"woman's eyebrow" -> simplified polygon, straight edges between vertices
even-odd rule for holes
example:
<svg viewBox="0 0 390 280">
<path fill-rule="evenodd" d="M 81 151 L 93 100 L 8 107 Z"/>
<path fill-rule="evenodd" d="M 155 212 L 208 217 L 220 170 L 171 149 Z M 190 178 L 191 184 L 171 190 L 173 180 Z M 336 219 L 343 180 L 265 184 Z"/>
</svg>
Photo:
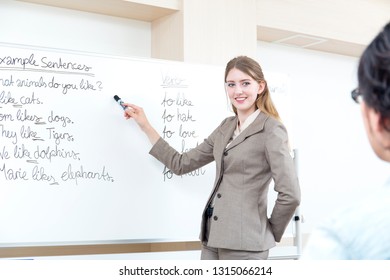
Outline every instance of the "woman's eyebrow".
<svg viewBox="0 0 390 280">
<path fill-rule="evenodd" d="M 241 79 L 243 80 L 239 80 L 238 82 L 251 81 L 251 79 Z M 228 80 L 225 82 L 236 82 L 233 80 Z"/>
</svg>

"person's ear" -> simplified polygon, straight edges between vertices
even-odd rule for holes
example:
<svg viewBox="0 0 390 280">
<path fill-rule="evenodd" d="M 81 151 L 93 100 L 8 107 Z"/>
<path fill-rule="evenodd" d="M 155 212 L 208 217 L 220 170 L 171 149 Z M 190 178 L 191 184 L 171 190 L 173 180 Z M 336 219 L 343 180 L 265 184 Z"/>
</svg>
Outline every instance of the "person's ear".
<svg viewBox="0 0 390 280">
<path fill-rule="evenodd" d="M 389 118 L 381 117 L 379 127 L 382 139 L 381 140 L 384 146 L 384 148 L 389 149 L 390 149 L 390 120 Z"/>
<path fill-rule="evenodd" d="M 363 113 L 367 120 L 371 128 L 373 135 L 377 140 L 377 141 L 384 149 L 389 150 L 390 148 L 390 119 L 382 117 L 380 113 L 369 107 L 365 104 L 361 104 L 363 105 Z"/>
</svg>

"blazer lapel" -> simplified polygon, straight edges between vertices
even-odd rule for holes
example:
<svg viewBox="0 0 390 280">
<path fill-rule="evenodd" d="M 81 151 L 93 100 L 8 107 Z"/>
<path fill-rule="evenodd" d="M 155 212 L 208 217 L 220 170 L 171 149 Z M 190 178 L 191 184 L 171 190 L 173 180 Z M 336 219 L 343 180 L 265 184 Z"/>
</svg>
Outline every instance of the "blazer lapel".
<svg viewBox="0 0 390 280">
<path fill-rule="evenodd" d="M 228 150 L 236 146 L 252 135 L 257 133 L 263 130 L 264 128 L 265 123 L 269 116 L 261 112 L 260 113 L 253 122 L 253 123 L 249 125 L 246 129 L 235 138 L 226 150 Z M 234 128 L 231 135 L 232 135 L 235 128 L 235 125 Z"/>
<path fill-rule="evenodd" d="M 236 127 L 237 121 L 237 117 L 233 117 L 228 119 L 220 128 L 221 134 L 222 134 L 222 138 L 216 143 L 215 144 L 214 148 L 216 159 L 217 167 L 221 162 L 220 158 L 221 159 L 223 158 L 223 154 L 227 145 L 230 141 L 233 135 L 233 133 Z"/>
<path fill-rule="evenodd" d="M 225 124 L 226 127 L 223 127 L 222 129 L 223 139 L 221 144 L 224 149 L 231 140 L 233 136 L 234 130 L 236 129 L 237 121 L 237 117 L 233 117 L 230 122 Z"/>
</svg>

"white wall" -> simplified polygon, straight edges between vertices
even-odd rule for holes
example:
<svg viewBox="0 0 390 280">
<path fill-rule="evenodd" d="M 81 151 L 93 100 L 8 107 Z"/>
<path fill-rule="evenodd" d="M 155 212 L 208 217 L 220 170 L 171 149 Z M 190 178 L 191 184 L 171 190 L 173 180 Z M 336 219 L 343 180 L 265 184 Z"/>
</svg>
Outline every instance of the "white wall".
<svg viewBox="0 0 390 280">
<path fill-rule="evenodd" d="M 313 226 L 336 208 L 376 186 L 380 185 L 385 179 L 388 167 L 373 154 L 366 138 L 358 106 L 351 101 L 350 92 L 356 85 L 356 75 L 357 59 L 355 58 L 317 52 L 260 42 L 258 42 L 258 59 L 265 70 L 288 74 L 292 78 L 291 89 L 293 95 L 294 117 L 294 143 L 299 152 L 299 173 L 302 190 L 302 201 L 301 212 L 304 217 L 303 232 L 308 233 Z M 151 30 L 150 23 L 24 3 L 10 0 L 1 0 L 0 5 L 0 42 L 23 44 L 138 57 L 151 57 Z"/>
<path fill-rule="evenodd" d="M 151 24 L 146 22 L 76 11 L 72 10 L 8 0 L 1 0 L 0 5 L 0 24 L 1 28 L 0 37 L 0 42 L 49 47 L 117 55 L 144 57 L 151 57 Z"/>
</svg>

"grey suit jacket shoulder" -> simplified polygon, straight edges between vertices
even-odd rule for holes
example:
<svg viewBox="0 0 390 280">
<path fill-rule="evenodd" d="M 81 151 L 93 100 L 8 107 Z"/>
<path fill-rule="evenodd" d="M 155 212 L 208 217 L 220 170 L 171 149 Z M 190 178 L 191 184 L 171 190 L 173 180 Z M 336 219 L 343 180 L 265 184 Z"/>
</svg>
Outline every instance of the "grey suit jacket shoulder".
<svg viewBox="0 0 390 280">
<path fill-rule="evenodd" d="M 282 123 L 260 112 L 256 120 L 226 147 L 232 137 L 237 121 L 236 117 L 228 117 L 197 147 L 185 153 L 180 154 L 161 138 L 157 142 L 152 148 L 150 153 L 169 168 L 176 174 L 183 174 L 197 169 L 213 161 L 216 161 L 216 176 L 213 188 L 204 209 L 214 200 L 214 210 L 207 245 L 212 247 L 238 250 L 259 251 L 267 250 L 275 245 L 275 241 L 279 242 L 300 201 L 300 189 L 294 165 L 288 149 L 288 138 L 286 130 Z M 272 179 L 274 180 L 274 189 L 278 194 L 272 212 L 268 216 L 267 209 L 269 184 Z M 208 219 L 203 211 L 200 239 L 205 242 L 205 226 Z"/>
</svg>

